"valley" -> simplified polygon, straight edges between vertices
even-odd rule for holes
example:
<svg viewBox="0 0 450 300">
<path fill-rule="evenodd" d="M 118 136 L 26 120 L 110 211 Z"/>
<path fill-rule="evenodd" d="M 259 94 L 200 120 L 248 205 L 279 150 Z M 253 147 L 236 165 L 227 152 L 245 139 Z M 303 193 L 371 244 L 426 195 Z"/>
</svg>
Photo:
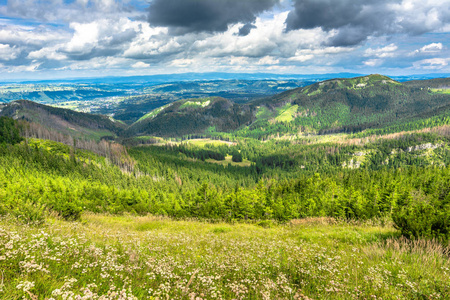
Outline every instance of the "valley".
<svg viewBox="0 0 450 300">
<path fill-rule="evenodd" d="M 447 92 L 448 78 L 399 82 L 385 76 L 375 74 L 358 77 L 329 79 L 277 93 L 267 92 L 267 82 L 263 82 L 265 95 L 239 102 L 213 93 L 196 97 L 191 95 L 142 110 L 126 122 L 113 116 L 88 113 L 65 108 L 62 102 L 51 106 L 28 100 L 5 101 L 0 107 L 0 264 L 2 270 L 0 292 L 7 299 L 221 299 L 420 299 L 445 299 L 449 292 L 450 188 L 450 99 Z"/>
</svg>

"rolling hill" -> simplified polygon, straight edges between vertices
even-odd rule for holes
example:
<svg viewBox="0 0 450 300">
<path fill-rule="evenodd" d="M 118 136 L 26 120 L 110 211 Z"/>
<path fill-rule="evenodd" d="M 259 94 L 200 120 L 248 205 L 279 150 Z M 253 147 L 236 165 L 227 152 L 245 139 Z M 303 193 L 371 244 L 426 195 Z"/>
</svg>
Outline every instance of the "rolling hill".
<svg viewBox="0 0 450 300">
<path fill-rule="evenodd" d="M 273 135 L 286 134 L 323 134 L 344 132 L 353 133 L 369 129 L 383 128 L 438 116 L 446 117 L 450 107 L 450 98 L 447 87 L 450 86 L 449 78 L 400 83 L 388 77 L 376 74 L 362 77 L 329 80 L 250 102 L 242 105 L 236 104 L 222 98 L 210 98 L 178 101 L 152 111 L 136 122 L 125 131 L 128 136 L 139 135 L 168 136 L 174 137 L 209 132 L 232 132 L 237 135 L 259 138 L 266 138 Z"/>
<path fill-rule="evenodd" d="M 26 100 L 17 100 L 4 105 L 0 105 L 0 116 L 7 116 L 19 120 L 25 120 L 40 127 L 38 130 L 48 130 L 77 138 L 84 138 L 96 140 L 100 140 L 102 137 L 113 138 L 117 137 L 124 129 L 125 125 L 111 118 L 106 116 L 77 112 L 72 110 L 59 108 L 45 105 Z"/>
<path fill-rule="evenodd" d="M 210 97 L 206 98 L 185 100 L 178 101 L 164 106 L 150 112 L 136 122 L 127 129 L 125 134 L 129 136 L 141 135 L 170 136 L 180 136 L 192 134 L 203 134 L 208 128 L 213 127 L 219 132 L 234 130 L 250 124 L 253 119 L 253 108 L 248 105 L 240 105 L 226 99 L 218 97 Z"/>
<path fill-rule="evenodd" d="M 387 127 L 392 132 L 419 123 L 424 127 L 449 123 L 450 99 L 450 78 L 444 78 L 400 83 L 388 77 L 376 74 L 367 76 L 327 80 L 242 104 L 220 97 L 195 98 L 177 101 L 157 108 L 149 112 L 139 112 L 143 117 L 128 126 L 109 117 L 76 112 L 71 110 L 47 106 L 24 100 L 15 101 L 0 107 L 0 114 L 30 121 L 67 135 L 98 140 L 106 136 L 110 138 L 144 136 L 175 137 L 202 135 L 220 135 L 224 133 L 230 133 L 235 136 L 263 139 L 285 135 L 296 136 L 308 134 L 355 133 L 367 130 L 382 130 Z"/>
</svg>

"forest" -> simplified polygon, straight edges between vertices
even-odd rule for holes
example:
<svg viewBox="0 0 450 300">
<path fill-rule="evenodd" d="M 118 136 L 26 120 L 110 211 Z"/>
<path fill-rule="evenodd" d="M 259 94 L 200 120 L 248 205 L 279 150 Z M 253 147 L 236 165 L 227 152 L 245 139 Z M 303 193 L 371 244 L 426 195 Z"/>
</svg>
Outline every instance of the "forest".
<svg viewBox="0 0 450 300">
<path fill-rule="evenodd" d="M 345 220 L 358 220 L 391 219 L 402 234 L 408 237 L 425 236 L 445 241 L 450 238 L 450 172 L 446 166 L 450 163 L 449 130 L 443 126 L 439 131 L 405 134 L 360 145 L 324 143 L 308 145 L 291 143 L 287 141 L 273 141 L 265 143 L 255 140 L 240 140 L 235 145 L 221 144 L 207 144 L 202 147 L 183 142 L 177 145 L 124 147 L 111 142 L 104 142 L 106 151 L 97 153 L 52 141 L 33 138 L 24 139 L 18 134 L 26 125 L 3 116 L 1 122 L 0 170 L 1 194 L 0 214 L 11 214 L 28 222 L 42 222 L 46 215 L 53 212 L 68 220 L 78 220 L 83 212 L 120 214 L 127 213 L 142 215 L 149 214 L 179 218 L 194 218 L 229 222 L 244 221 L 263 222 L 269 220 L 280 222 L 309 217 L 329 217 Z M 210 161 L 223 161 L 226 155 L 251 161 L 251 165 L 247 167 L 211 163 Z"/>
<path fill-rule="evenodd" d="M 446 96 L 421 87 L 419 83 L 401 85 L 384 77 L 373 76 L 366 79 L 333 80 L 240 105 L 221 98 L 182 100 L 147 113 L 133 125 L 129 126 L 110 117 L 92 115 L 20 100 L 1 106 L 0 130 L 0 299 L 134 299 L 446 299 L 450 292 L 450 263 L 448 259 L 450 236 L 450 130 Z M 398 101 L 397 95 L 406 95 L 410 101 Z M 431 81 L 430 86 L 439 88 L 442 81 Z M 370 85 L 367 90 L 359 89 L 360 84 Z"/>
</svg>

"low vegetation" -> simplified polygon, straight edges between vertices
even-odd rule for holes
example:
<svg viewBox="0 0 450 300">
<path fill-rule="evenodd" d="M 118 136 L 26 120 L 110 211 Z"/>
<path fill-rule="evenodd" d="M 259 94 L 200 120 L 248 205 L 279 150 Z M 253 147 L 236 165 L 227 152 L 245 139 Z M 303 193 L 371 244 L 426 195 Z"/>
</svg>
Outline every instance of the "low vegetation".
<svg viewBox="0 0 450 300">
<path fill-rule="evenodd" d="M 18 225 L 12 220 L 0 219 L 0 264 L 2 279 L 0 294 L 1 299 L 225 299 L 445 299 L 450 293 L 450 264 L 447 256 L 448 249 L 433 241 L 401 239 L 391 225 L 350 224 L 322 218 L 291 221 L 285 224 L 265 226 L 254 224 L 207 223 L 195 221 L 174 221 L 166 218 L 99 215 L 83 215 L 83 222 L 68 222 L 50 218 L 40 227 Z"/>
<path fill-rule="evenodd" d="M 0 116 L 0 295 L 1 299 L 347 299 L 446 299 L 450 293 L 449 245 L 450 241 L 450 129 L 445 93 L 434 93 L 430 88 L 440 89 L 445 80 L 431 81 L 427 89 L 417 83 L 400 84 L 380 75 L 331 80 L 241 106 L 220 97 L 175 102 L 151 113 L 130 127 L 107 117 L 95 116 L 40 106 L 24 101 L 2 107 L 2 112 L 20 120 Z"/>
</svg>

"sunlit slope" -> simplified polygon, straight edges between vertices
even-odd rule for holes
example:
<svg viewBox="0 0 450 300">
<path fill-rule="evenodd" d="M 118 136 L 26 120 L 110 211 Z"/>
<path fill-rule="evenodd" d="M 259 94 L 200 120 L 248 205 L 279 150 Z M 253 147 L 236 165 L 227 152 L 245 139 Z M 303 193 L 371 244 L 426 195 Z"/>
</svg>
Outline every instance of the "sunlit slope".
<svg viewBox="0 0 450 300">
<path fill-rule="evenodd" d="M 247 105 L 239 105 L 223 98 L 217 97 L 210 97 L 208 98 L 181 100 L 157 109 L 147 114 L 127 129 L 126 133 L 128 136 L 141 135 L 170 136 L 180 136 L 192 134 L 202 134 L 209 128 L 214 127 L 218 131 L 232 131 L 251 123 L 254 118 L 253 109 Z"/>
<path fill-rule="evenodd" d="M 431 81 L 426 82 L 421 86 L 414 84 L 402 84 L 382 75 L 372 75 L 348 79 L 333 79 L 283 93 L 278 95 L 252 102 L 256 109 L 254 121 L 248 128 L 242 128 L 239 134 L 256 137 L 262 137 L 277 134 L 317 134 L 347 132 L 359 132 L 366 129 L 384 127 L 428 118 L 442 114 L 446 115 L 449 110 L 450 100 L 450 95 L 444 91 L 426 87 Z M 441 86 L 443 81 L 449 83 L 450 79 L 438 79 Z"/>
<path fill-rule="evenodd" d="M 85 138 L 98 140 L 102 137 L 108 137 L 112 138 L 121 133 L 125 126 L 121 123 L 109 117 L 78 112 L 72 110 L 59 108 L 40 104 L 26 100 L 19 100 L 0 106 L 0 116 L 8 116 L 20 120 L 25 120 L 38 125 L 41 128 L 52 132 L 56 132 L 78 138 Z"/>
</svg>

